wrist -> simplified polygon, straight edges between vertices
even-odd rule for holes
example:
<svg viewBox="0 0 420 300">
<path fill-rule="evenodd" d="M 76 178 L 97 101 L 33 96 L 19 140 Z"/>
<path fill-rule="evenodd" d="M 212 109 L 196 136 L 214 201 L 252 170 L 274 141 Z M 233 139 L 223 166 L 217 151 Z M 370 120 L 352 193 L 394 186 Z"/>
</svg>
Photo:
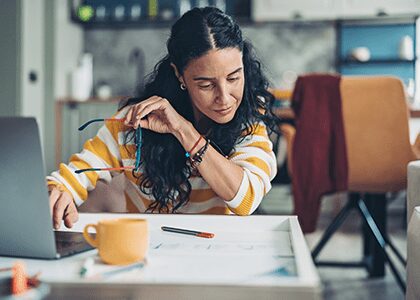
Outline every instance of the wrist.
<svg viewBox="0 0 420 300">
<path fill-rule="evenodd" d="M 173 134 L 178 140 L 185 150 L 186 152 L 191 151 L 190 155 L 194 155 L 197 150 L 198 149 L 202 146 L 201 144 L 206 140 L 202 139 L 200 134 L 194 127 L 191 123 L 187 121 L 184 126 L 181 126 L 180 130 L 179 130 Z"/>
</svg>

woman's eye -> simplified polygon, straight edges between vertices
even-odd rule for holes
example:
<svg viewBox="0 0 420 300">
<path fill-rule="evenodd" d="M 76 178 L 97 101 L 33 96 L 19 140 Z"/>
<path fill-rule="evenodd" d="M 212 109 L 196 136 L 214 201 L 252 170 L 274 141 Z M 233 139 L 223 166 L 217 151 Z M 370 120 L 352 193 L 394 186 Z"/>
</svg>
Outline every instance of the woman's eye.
<svg viewBox="0 0 420 300">
<path fill-rule="evenodd" d="M 239 80 L 239 77 L 232 77 L 234 78 L 230 78 L 226 79 L 230 82 L 233 82 Z"/>
<path fill-rule="evenodd" d="M 213 84 L 202 84 L 204 85 L 199 85 L 199 88 L 204 89 L 209 89 L 213 87 Z"/>
</svg>

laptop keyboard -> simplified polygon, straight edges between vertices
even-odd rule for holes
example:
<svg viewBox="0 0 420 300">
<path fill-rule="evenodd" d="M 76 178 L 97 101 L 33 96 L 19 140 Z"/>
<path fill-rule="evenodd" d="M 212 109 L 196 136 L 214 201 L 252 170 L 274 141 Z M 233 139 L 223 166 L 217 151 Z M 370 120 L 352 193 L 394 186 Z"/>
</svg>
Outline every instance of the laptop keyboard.
<svg viewBox="0 0 420 300">
<path fill-rule="evenodd" d="M 86 242 L 83 237 L 83 234 L 79 232 L 55 231 L 55 238 L 57 251 L 60 255 L 62 257 L 86 251 L 93 249 L 93 247 Z"/>
</svg>

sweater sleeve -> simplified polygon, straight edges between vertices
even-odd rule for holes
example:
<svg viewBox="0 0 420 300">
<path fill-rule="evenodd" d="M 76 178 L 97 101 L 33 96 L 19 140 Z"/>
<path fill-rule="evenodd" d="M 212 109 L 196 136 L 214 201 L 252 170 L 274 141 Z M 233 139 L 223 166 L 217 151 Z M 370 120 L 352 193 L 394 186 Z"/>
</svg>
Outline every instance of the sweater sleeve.
<svg viewBox="0 0 420 300">
<path fill-rule="evenodd" d="M 271 180 L 275 177 L 277 170 L 276 158 L 272 149 L 272 144 L 268 136 L 265 123 L 257 123 L 252 134 L 243 139 L 240 143 L 236 145 L 234 153 L 230 155 L 229 159 L 236 164 L 242 167 L 244 171 L 242 182 L 237 193 L 234 198 L 226 203 L 231 211 L 238 215 L 249 215 L 253 213 L 259 205 L 263 197 L 271 188 Z"/>
<path fill-rule="evenodd" d="M 110 168 L 122 166 L 122 161 L 119 141 L 122 137 L 124 125 L 119 122 L 111 122 L 107 121 L 99 130 L 95 137 L 86 141 L 81 152 L 71 156 L 68 164 L 61 163 L 58 170 L 51 173 L 47 178 L 48 185 L 56 185 L 62 187 L 72 195 L 75 202 L 78 206 L 84 202 L 87 198 L 88 192 L 94 189 L 98 180 L 110 181 L 113 174 L 109 171 L 93 171 L 76 174 L 75 170 L 90 168 Z M 123 113 L 121 110 L 112 118 L 121 118 Z"/>
</svg>

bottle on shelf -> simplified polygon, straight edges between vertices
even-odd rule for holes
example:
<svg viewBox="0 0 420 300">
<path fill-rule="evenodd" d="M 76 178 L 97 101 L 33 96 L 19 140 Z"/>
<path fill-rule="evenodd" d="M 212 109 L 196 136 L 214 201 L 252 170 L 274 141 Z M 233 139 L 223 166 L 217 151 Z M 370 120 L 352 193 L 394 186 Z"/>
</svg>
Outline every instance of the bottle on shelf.
<svg viewBox="0 0 420 300">
<path fill-rule="evenodd" d="M 405 35 L 407 36 L 402 37 L 400 41 L 399 50 L 399 57 L 404 60 L 413 60 L 414 58 L 414 45 L 413 40 L 410 35 Z"/>
<path fill-rule="evenodd" d="M 88 100 L 91 96 L 93 81 L 93 61 L 92 54 L 88 53 L 84 53 L 80 58 L 77 68 L 71 73 L 71 89 L 70 87 L 71 94 L 71 98 L 78 101 L 84 101 Z"/>
</svg>

